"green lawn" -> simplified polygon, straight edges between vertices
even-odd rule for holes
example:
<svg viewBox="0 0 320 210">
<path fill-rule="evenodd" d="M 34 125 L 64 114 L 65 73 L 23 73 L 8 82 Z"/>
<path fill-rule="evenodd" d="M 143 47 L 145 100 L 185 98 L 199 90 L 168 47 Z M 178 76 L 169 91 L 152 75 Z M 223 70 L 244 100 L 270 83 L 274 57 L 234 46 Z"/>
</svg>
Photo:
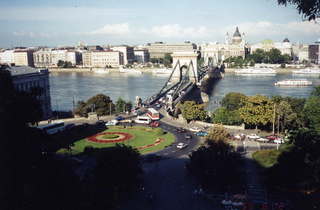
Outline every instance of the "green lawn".
<svg viewBox="0 0 320 210">
<path fill-rule="evenodd" d="M 140 126 L 136 126 L 124 128 L 121 126 L 111 126 L 106 130 L 102 132 L 125 132 L 130 134 L 134 137 L 131 139 L 120 143 L 131 146 L 135 148 L 147 145 L 152 144 L 159 138 L 166 139 L 158 145 L 152 147 L 139 150 L 141 154 L 143 154 L 158 151 L 163 149 L 167 146 L 172 144 L 175 140 L 175 136 L 171 133 L 161 134 L 159 133 L 159 129 L 152 128 Z M 88 142 L 86 138 L 75 142 L 72 148 L 71 154 L 79 154 L 84 151 L 85 147 L 90 146 L 96 148 L 103 148 L 115 146 L 116 143 L 102 143 Z M 63 149 L 62 149 L 57 152 L 60 153 L 70 153 Z"/>
<path fill-rule="evenodd" d="M 272 167 L 273 165 L 277 163 L 277 159 L 281 152 L 280 150 L 260 150 L 262 151 L 257 151 L 252 155 L 253 159 L 259 163 L 262 167 L 267 168 Z"/>
</svg>

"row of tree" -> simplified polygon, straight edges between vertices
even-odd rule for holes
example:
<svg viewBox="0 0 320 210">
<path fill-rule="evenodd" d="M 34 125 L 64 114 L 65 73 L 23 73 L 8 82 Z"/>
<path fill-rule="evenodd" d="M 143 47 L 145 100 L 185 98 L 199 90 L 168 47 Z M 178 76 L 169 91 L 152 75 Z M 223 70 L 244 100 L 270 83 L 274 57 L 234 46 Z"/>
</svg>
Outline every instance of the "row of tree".
<svg viewBox="0 0 320 210">
<path fill-rule="evenodd" d="M 288 97 L 274 96 L 270 98 L 262 95 L 248 96 L 241 93 L 235 93 L 233 92 L 226 95 L 221 102 L 221 107 L 215 110 L 212 115 L 212 123 L 219 123 L 231 125 L 238 125 L 242 123 L 245 123 L 247 127 L 257 127 L 270 130 L 273 128 L 279 132 L 283 132 L 286 130 L 291 130 L 304 127 L 308 127 L 316 129 L 320 129 L 320 109 L 318 105 L 320 101 L 319 95 L 320 91 L 320 87 L 316 87 L 309 98 L 305 99 L 300 98 Z"/>
<path fill-rule="evenodd" d="M 292 61 L 292 57 L 290 55 L 286 54 L 282 55 L 280 50 L 276 49 L 272 49 L 269 51 L 265 51 L 261 49 L 256 49 L 253 53 L 249 54 L 244 58 L 240 56 L 236 57 L 231 57 L 227 58 L 224 62 L 226 62 L 230 68 L 236 67 L 253 66 L 257 63 L 283 64 L 282 67 L 285 67 L 285 64 L 290 62 Z"/>
<path fill-rule="evenodd" d="M 58 67 L 63 68 L 72 68 L 75 66 L 69 61 L 67 61 L 59 60 L 57 64 Z"/>
<path fill-rule="evenodd" d="M 172 57 L 170 53 L 166 53 L 163 58 L 151 58 L 150 61 L 151 62 L 154 64 L 162 64 L 166 67 L 172 67 L 173 58 Z"/>
<path fill-rule="evenodd" d="M 98 116 L 109 115 L 116 113 L 129 112 L 130 112 L 132 108 L 132 104 L 130 101 L 126 101 L 121 98 L 118 99 L 115 104 L 112 101 L 109 96 L 107 96 L 103 94 L 99 94 L 90 98 L 86 101 L 79 101 L 74 111 L 75 114 L 83 117 L 87 117 L 89 112 L 95 112 Z"/>
</svg>

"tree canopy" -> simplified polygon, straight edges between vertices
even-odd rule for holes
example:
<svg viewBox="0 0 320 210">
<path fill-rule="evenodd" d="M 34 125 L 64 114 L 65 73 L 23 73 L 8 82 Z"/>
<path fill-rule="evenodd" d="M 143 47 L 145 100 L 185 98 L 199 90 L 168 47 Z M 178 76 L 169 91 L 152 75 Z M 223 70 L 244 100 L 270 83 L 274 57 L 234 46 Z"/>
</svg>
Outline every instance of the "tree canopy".
<svg viewBox="0 0 320 210">
<path fill-rule="evenodd" d="M 196 102 L 194 101 L 185 101 L 184 103 L 179 105 L 179 107 L 182 113 L 182 116 L 188 121 L 195 120 L 199 120 L 206 121 L 208 117 L 207 113 L 204 109 L 204 105 L 202 104 L 196 104 Z"/>
<path fill-rule="evenodd" d="M 289 4 L 294 5 L 299 12 L 301 14 L 310 20 L 316 19 L 316 18 L 320 16 L 320 4 L 319 0 L 278 0 L 278 4 L 287 6 Z"/>
<path fill-rule="evenodd" d="M 90 98 L 85 102 L 83 101 L 79 101 L 77 105 L 75 110 L 75 114 L 86 117 L 89 112 L 96 112 L 98 116 L 106 115 L 114 113 L 115 109 L 115 106 L 109 96 L 107 96 L 103 94 L 99 94 Z"/>
</svg>

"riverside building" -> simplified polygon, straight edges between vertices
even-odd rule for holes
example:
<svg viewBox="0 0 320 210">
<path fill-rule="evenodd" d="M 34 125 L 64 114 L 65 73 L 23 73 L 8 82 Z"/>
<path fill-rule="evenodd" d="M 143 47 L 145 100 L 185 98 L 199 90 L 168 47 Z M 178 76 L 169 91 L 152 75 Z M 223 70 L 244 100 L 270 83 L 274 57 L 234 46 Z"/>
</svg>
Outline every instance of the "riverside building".
<svg viewBox="0 0 320 210">
<path fill-rule="evenodd" d="M 171 54 L 174 52 L 188 52 L 188 51 L 192 52 L 197 49 L 197 46 L 193 43 L 188 42 L 175 44 L 169 44 L 161 42 L 156 42 L 154 43 L 150 43 L 143 47 L 149 51 L 150 57 L 151 58 L 162 58 L 166 55 L 164 54 Z"/>
<path fill-rule="evenodd" d="M 207 63 L 209 59 L 212 59 L 214 63 L 219 63 L 230 57 L 236 57 L 240 56 L 244 58 L 246 54 L 247 45 L 245 39 L 245 35 L 243 32 L 242 36 L 239 31 L 238 27 L 237 27 L 232 37 L 229 36 L 229 33 L 226 34 L 224 43 L 220 43 L 216 42 L 202 45 L 200 47 L 201 51 L 201 55 L 204 59 L 205 63 Z"/>
<path fill-rule="evenodd" d="M 150 55 L 147 49 L 135 49 L 134 52 L 135 57 L 135 61 L 138 63 L 148 63 L 150 59 Z"/>
<path fill-rule="evenodd" d="M 114 51 L 118 51 L 122 53 L 123 55 L 123 65 L 132 64 L 135 60 L 134 48 L 129 46 L 123 45 L 119 46 L 114 46 L 110 48 L 110 49 Z"/>
<path fill-rule="evenodd" d="M 7 69 L 11 72 L 14 88 L 18 91 L 28 92 L 30 93 L 37 92 L 36 97 L 40 102 L 43 114 L 43 119 L 47 119 L 51 118 L 52 114 L 51 105 L 50 88 L 49 79 L 49 73 L 47 69 L 40 70 L 26 66 L 14 66 Z"/>
<path fill-rule="evenodd" d="M 120 65 L 124 65 L 124 57 L 122 52 L 116 51 L 105 50 L 103 51 L 89 51 L 83 52 L 82 56 L 83 60 L 83 66 L 86 67 L 93 67 L 104 68 L 107 66 L 115 67 L 119 67 Z"/>
</svg>

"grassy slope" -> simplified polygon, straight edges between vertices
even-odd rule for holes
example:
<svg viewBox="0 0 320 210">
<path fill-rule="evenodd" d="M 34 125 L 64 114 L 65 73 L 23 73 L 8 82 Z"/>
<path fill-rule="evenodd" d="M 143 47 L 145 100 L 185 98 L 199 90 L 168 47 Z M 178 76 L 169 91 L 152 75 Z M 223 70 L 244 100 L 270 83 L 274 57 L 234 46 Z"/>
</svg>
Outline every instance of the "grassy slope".
<svg viewBox="0 0 320 210">
<path fill-rule="evenodd" d="M 130 140 L 122 142 L 121 143 L 134 147 L 138 147 L 151 144 L 155 142 L 157 138 L 164 138 L 165 141 L 156 146 L 155 146 L 141 150 L 138 150 L 143 154 L 153 152 L 161 150 L 175 141 L 175 136 L 171 133 L 167 133 L 163 135 L 157 135 L 154 129 L 146 127 L 139 126 L 123 128 L 122 126 L 111 126 L 106 130 L 102 132 L 124 132 L 132 134 L 133 138 Z M 82 152 L 87 146 L 91 146 L 95 148 L 103 148 L 115 146 L 115 143 L 109 143 L 105 144 L 101 143 L 90 142 L 85 139 L 80 139 L 82 140 L 77 141 L 72 148 L 72 154 L 78 154 Z M 58 153 L 62 153 L 66 151 L 58 151 Z"/>
</svg>

